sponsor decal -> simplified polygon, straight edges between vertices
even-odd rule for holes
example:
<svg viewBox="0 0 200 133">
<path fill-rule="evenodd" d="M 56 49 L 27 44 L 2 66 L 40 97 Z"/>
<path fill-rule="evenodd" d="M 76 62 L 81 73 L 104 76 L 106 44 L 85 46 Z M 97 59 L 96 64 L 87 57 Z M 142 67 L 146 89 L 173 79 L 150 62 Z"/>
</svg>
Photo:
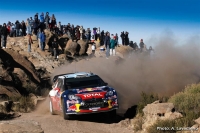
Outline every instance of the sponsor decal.
<svg viewBox="0 0 200 133">
<path fill-rule="evenodd" d="M 99 111 L 97 110 L 101 108 L 99 107 L 95 107 L 93 108 L 89 108 L 89 110 L 95 111 Z"/>
<path fill-rule="evenodd" d="M 70 105 L 72 106 L 69 106 L 67 111 L 75 111 L 76 110 L 76 106 L 74 105 Z"/>
<path fill-rule="evenodd" d="M 110 100 L 108 100 L 108 106 L 109 104 L 108 108 L 112 108 L 112 104 L 111 106 L 112 101 Z"/>
<path fill-rule="evenodd" d="M 90 91 L 102 90 L 102 88 L 86 88 L 84 89 L 77 89 L 77 93 L 85 92 Z"/>
<path fill-rule="evenodd" d="M 104 96 L 100 93 L 89 93 L 91 94 L 86 94 L 82 95 L 86 98 L 95 97 L 100 97 Z"/>
<path fill-rule="evenodd" d="M 79 110 L 80 106 L 80 104 L 75 104 L 76 108 L 75 112 L 76 110 L 76 112 L 80 112 L 80 108 Z"/>
<path fill-rule="evenodd" d="M 108 99 L 116 99 L 117 97 L 115 94 L 114 96 L 108 97 Z"/>
</svg>

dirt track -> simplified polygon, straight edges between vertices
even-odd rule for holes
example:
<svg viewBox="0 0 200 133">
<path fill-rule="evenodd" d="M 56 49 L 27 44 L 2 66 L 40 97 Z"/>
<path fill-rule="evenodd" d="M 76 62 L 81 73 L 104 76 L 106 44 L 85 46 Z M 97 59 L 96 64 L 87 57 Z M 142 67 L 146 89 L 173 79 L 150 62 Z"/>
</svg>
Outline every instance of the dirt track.
<svg viewBox="0 0 200 133">
<path fill-rule="evenodd" d="M 120 126 L 121 125 L 116 122 L 118 122 L 123 119 L 119 116 L 115 122 L 110 122 L 108 121 L 110 120 L 106 119 L 105 114 L 99 114 L 85 115 L 77 116 L 70 120 L 64 120 L 62 117 L 62 115 L 52 115 L 49 113 L 48 104 L 48 97 L 47 99 L 38 105 L 37 110 L 31 113 L 22 114 L 22 116 L 14 120 L 32 120 L 38 122 L 41 126 L 45 133 L 128 133 L 132 132 L 130 130 Z"/>
</svg>

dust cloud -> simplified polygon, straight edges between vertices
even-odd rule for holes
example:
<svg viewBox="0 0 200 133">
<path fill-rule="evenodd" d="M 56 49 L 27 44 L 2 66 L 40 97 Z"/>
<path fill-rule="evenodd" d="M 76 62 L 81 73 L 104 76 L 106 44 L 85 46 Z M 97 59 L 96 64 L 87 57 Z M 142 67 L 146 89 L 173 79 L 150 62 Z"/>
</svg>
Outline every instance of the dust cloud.
<svg viewBox="0 0 200 133">
<path fill-rule="evenodd" d="M 52 76 L 69 72 L 79 72 L 81 71 L 92 72 L 99 75 L 104 81 L 117 90 L 120 100 L 119 99 L 121 111 L 126 111 L 130 107 L 135 104 L 140 100 L 140 95 L 142 91 L 149 93 L 157 93 L 163 96 L 169 96 L 183 89 L 188 84 L 194 83 L 198 83 L 200 79 L 200 49 L 199 44 L 200 40 L 200 36 L 194 36 L 188 39 L 188 41 L 181 45 L 175 45 L 179 42 L 169 33 L 166 33 L 165 35 L 158 38 L 154 38 L 155 48 L 155 53 L 149 57 L 138 54 L 140 55 L 133 54 L 122 63 L 118 65 L 115 64 L 114 61 L 116 57 L 112 57 L 108 59 L 104 58 L 94 58 L 87 60 L 83 60 L 62 66 L 56 69 Z"/>
</svg>

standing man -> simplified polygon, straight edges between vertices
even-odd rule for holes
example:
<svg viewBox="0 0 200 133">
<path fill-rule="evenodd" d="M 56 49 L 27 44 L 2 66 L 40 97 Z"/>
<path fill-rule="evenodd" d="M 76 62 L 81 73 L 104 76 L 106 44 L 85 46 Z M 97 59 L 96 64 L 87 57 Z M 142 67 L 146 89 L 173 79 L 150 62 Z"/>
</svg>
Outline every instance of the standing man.
<svg viewBox="0 0 200 133">
<path fill-rule="evenodd" d="M 52 43 L 53 52 L 54 58 L 55 59 L 59 58 L 58 57 L 58 41 L 57 43 L 56 39 L 55 37 L 53 42 Z"/>
<path fill-rule="evenodd" d="M 143 51 L 145 43 L 144 45 L 143 39 L 142 38 L 140 41 L 140 45 L 139 43 L 141 52 Z"/>
<path fill-rule="evenodd" d="M 106 50 L 106 58 L 107 60 L 110 55 L 110 35 L 109 31 L 106 35 L 104 42 L 104 43 Z"/>
<path fill-rule="evenodd" d="M 41 46 L 41 50 L 44 51 L 46 38 L 44 31 L 42 31 L 40 36 Z"/>
<path fill-rule="evenodd" d="M 104 36 L 105 38 L 104 34 L 104 30 L 102 30 L 100 37 L 100 45 L 103 46 L 104 42 Z"/>
<path fill-rule="evenodd" d="M 125 45 L 125 39 L 124 41 L 125 36 L 124 31 L 120 33 L 122 34 L 120 36 L 122 41 L 122 45 Z"/>
<path fill-rule="evenodd" d="M 119 48 L 118 36 L 117 32 L 115 36 L 116 40 L 116 43 Z"/>
<path fill-rule="evenodd" d="M 46 12 L 45 18 L 46 28 L 47 29 L 49 29 L 49 23 L 50 17 L 49 16 L 49 12 Z"/>
<path fill-rule="evenodd" d="M 4 23 L 2 29 L 1 27 L 1 32 L 0 33 L 1 33 L 2 47 L 3 49 L 7 47 L 6 46 L 8 31 L 7 28 L 6 23 Z"/>
</svg>

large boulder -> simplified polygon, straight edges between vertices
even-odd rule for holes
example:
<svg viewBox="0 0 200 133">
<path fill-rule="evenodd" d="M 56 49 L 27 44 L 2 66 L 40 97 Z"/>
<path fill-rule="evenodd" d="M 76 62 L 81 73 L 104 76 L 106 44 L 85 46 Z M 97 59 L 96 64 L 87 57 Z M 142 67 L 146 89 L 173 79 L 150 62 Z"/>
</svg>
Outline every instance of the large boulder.
<svg viewBox="0 0 200 133">
<path fill-rule="evenodd" d="M 21 96 L 21 95 L 17 89 L 11 86 L 4 86 L 0 85 L 0 95 L 7 95 L 9 97 L 16 97 Z"/>
<path fill-rule="evenodd" d="M 89 46 L 87 41 L 85 40 L 78 40 L 77 42 L 80 46 L 80 48 L 79 55 L 83 55 L 86 54 L 87 50 Z"/>
<path fill-rule="evenodd" d="M 153 103 L 151 104 L 147 104 L 147 106 L 145 106 L 144 110 L 143 108 L 144 115 L 160 115 L 164 116 L 165 114 L 166 113 L 171 112 L 174 108 L 174 107 L 173 103 Z"/>
<path fill-rule="evenodd" d="M 67 43 L 66 47 L 65 48 L 65 53 L 69 52 L 73 57 L 77 52 L 78 44 L 76 42 L 72 42 L 71 38 Z"/>
<path fill-rule="evenodd" d="M 24 56 L 23 56 L 16 52 L 10 49 L 6 49 L 4 52 L 4 50 L 0 50 L 1 55 L 0 56 L 1 59 L 4 60 L 5 63 L 8 59 L 10 63 L 10 66 L 23 69 L 33 80 L 33 81 L 38 82 L 40 82 L 40 80 L 36 73 L 36 71 L 34 65 Z"/>
</svg>

